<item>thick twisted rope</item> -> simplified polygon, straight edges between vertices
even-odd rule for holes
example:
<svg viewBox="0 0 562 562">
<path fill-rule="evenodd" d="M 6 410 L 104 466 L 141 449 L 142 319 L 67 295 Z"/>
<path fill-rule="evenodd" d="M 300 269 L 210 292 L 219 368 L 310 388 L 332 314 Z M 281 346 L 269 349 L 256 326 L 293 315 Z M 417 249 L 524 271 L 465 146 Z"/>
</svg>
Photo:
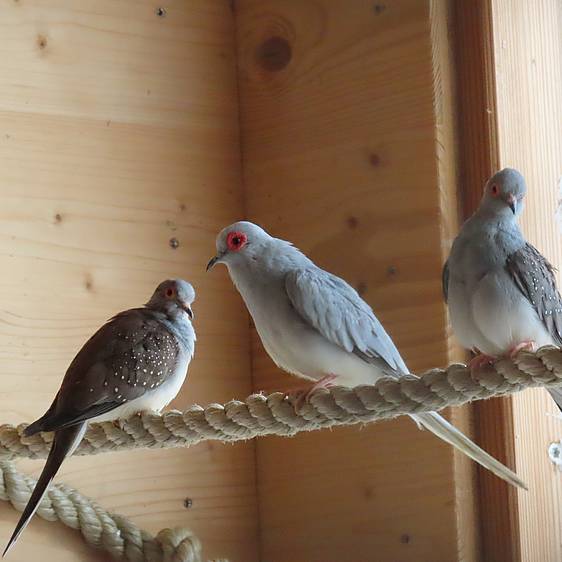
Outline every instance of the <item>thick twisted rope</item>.
<svg viewBox="0 0 562 562">
<path fill-rule="evenodd" d="M 38 508 L 37 514 L 44 519 L 51 521 L 59 520 L 67 526 L 80 531 L 84 539 L 89 545 L 107 552 L 113 559 L 131 562 L 201 562 L 201 545 L 198 539 L 188 530 L 180 528 L 161 530 L 156 537 L 140 529 L 125 517 L 108 512 L 75 490 L 65 485 L 59 484 L 51 487 L 47 495 Z M 35 479 L 17 472 L 12 463 L 2 462 L 0 466 L 0 499 L 11 503 L 15 509 L 22 511 L 26 504 L 36 483 Z"/>
<path fill-rule="evenodd" d="M 562 385 L 562 350 L 552 347 L 543 347 L 535 353 L 521 352 L 514 358 L 506 358 L 479 370 L 475 379 L 465 365 L 454 364 L 445 369 L 433 369 L 421 377 L 407 376 L 398 379 L 382 378 L 374 386 L 342 387 L 316 390 L 302 408 L 296 409 L 286 395 L 278 392 L 267 396 L 255 394 L 242 401 L 233 400 L 224 405 L 212 404 L 204 408 L 196 405 L 183 412 L 173 411 L 160 415 L 146 413 L 115 423 L 92 424 L 76 453 L 83 455 L 134 448 L 155 448 L 189 446 L 210 439 L 228 442 L 250 439 L 257 436 L 274 435 L 291 436 L 299 432 L 393 418 L 402 415 L 434 411 L 476 400 L 505 395 L 530 387 Z M 48 520 L 59 520 L 82 533 L 89 544 L 106 550 L 115 559 L 137 562 L 199 562 L 201 558 L 201 544 L 188 530 L 167 528 L 154 537 L 139 529 L 124 517 L 110 514 L 74 490 L 64 485 L 53 486 L 39 509 L 38 514 Z M 0 486 L 0 499 L 10 501 L 16 509 L 23 509 L 35 483 L 30 477 L 19 474 L 8 461 L 17 457 L 42 458 L 48 453 L 53 435 L 42 434 L 27 438 L 22 434 L 27 424 L 0 426 L 0 468 L 2 475 Z"/>
<path fill-rule="evenodd" d="M 398 379 L 382 378 L 374 386 L 360 386 L 353 388 L 338 387 L 316 390 L 305 405 L 297 411 L 285 394 L 277 392 L 266 397 L 260 394 L 251 395 L 244 401 L 233 400 L 224 405 L 212 404 L 205 408 L 195 405 L 184 412 L 172 411 L 160 415 L 143 413 L 115 424 L 110 422 L 91 425 L 76 454 L 87 455 L 111 451 L 138 448 L 186 447 L 207 440 L 231 442 L 269 435 L 291 436 L 301 431 L 309 431 L 341 425 L 348 425 L 392 418 L 402 415 L 434 411 L 476 400 L 509 394 L 530 387 L 562 385 L 562 350 L 547 345 L 534 353 L 522 351 L 514 358 L 505 358 L 478 371 L 476 380 L 465 365 L 454 364 L 445 369 L 433 369 L 421 377 L 405 376 Z M 46 456 L 52 439 L 52 434 L 40 434 L 28 438 L 22 435 L 26 425 L 0 425 L 0 460 L 8 460 L 18 457 L 40 458 Z"/>
</svg>

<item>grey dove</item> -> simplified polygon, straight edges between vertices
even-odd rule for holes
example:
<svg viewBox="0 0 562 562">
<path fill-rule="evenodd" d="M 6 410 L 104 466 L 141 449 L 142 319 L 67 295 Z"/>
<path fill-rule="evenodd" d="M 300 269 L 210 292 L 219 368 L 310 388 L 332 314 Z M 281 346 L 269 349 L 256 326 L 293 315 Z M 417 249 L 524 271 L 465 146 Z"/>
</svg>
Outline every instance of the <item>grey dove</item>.
<svg viewBox="0 0 562 562">
<path fill-rule="evenodd" d="M 194 353 L 195 333 L 191 323 L 193 316 L 191 306 L 195 296 L 192 286 L 184 280 L 176 279 L 162 282 L 144 307 L 127 310 L 118 314 L 101 327 L 85 344 L 69 366 L 53 403 L 44 415 L 26 428 L 25 435 L 30 436 L 43 431 L 54 431 L 53 443 L 39 479 L 4 552 L 3 557 L 15 543 L 32 517 L 65 458 L 72 454 L 82 439 L 89 423 L 125 418 L 141 411 L 160 411 L 177 395 L 185 379 L 189 363 Z"/>
<path fill-rule="evenodd" d="M 521 349 L 550 344 L 562 346 L 562 300 L 557 288 L 554 269 L 538 250 L 525 240 L 518 224 L 518 218 L 523 209 L 526 190 L 525 178 L 516 170 L 507 168 L 498 172 L 488 180 L 478 209 L 463 225 L 455 241 L 443 270 L 443 289 L 455 335 L 463 346 L 478 353 L 470 365 L 477 367 L 502 355 L 513 355 Z M 548 389 L 557 404 L 562 409 L 562 389 Z"/>
<path fill-rule="evenodd" d="M 337 381 L 340 385 L 351 386 L 374 383 L 381 376 L 400 377 L 410 373 L 395 345 L 369 306 L 350 285 L 336 276 L 321 269 L 290 243 L 273 237 L 258 226 L 249 222 L 238 222 L 221 230 L 216 241 L 217 255 L 210 260 L 207 270 L 219 262 L 226 265 L 232 280 L 245 302 L 266 351 L 278 366 L 288 372 L 314 382 L 310 390 Z M 513 485 L 525 487 L 524 483 L 510 470 L 480 448 L 436 412 L 411 416 L 415 421 Z"/>
</svg>

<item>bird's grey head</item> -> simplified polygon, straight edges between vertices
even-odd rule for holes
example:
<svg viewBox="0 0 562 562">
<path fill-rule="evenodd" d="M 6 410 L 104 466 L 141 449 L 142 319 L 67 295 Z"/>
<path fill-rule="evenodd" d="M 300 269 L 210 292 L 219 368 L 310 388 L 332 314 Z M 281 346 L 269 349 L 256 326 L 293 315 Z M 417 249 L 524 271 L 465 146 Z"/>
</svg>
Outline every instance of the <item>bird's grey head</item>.
<svg viewBox="0 0 562 562">
<path fill-rule="evenodd" d="M 166 280 L 159 284 L 146 306 L 148 308 L 162 312 L 173 318 L 180 316 L 188 316 L 191 321 L 193 318 L 193 314 L 191 306 L 195 299 L 195 292 L 191 284 L 182 279 L 172 279 Z"/>
<path fill-rule="evenodd" d="M 519 216 L 523 208 L 523 200 L 526 193 L 526 183 L 524 178 L 521 173 L 514 169 L 509 168 L 505 168 L 492 176 L 486 184 L 480 205 L 480 209 L 498 215 L 502 215 L 513 218 Z"/>
<path fill-rule="evenodd" d="M 239 221 L 223 229 L 218 235 L 216 239 L 216 247 L 217 251 L 216 256 L 211 259 L 207 266 L 207 271 L 211 269 L 216 263 L 223 263 L 230 267 L 242 263 L 247 263 L 248 260 L 256 260 L 262 249 L 272 238 L 267 232 L 260 227 L 248 221 Z"/>
</svg>

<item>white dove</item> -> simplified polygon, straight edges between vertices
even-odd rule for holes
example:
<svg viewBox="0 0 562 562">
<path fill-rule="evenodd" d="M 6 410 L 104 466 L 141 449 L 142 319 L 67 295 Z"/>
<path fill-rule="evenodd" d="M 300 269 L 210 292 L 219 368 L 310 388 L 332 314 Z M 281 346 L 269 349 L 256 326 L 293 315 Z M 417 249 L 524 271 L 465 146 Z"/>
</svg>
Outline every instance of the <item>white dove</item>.
<svg viewBox="0 0 562 562">
<path fill-rule="evenodd" d="M 221 230 L 216 240 L 217 254 L 207 265 L 208 271 L 218 262 L 226 265 L 232 280 L 246 303 L 266 351 L 279 367 L 297 376 L 314 381 L 311 390 L 335 381 L 345 386 L 372 384 L 381 376 L 402 377 L 409 372 L 395 345 L 369 306 L 350 285 L 336 276 L 321 269 L 290 243 L 273 237 L 258 226 L 249 222 L 238 222 Z M 510 470 L 479 447 L 437 413 L 411 415 L 416 422 L 511 484 L 525 488 L 525 484 Z"/>
</svg>

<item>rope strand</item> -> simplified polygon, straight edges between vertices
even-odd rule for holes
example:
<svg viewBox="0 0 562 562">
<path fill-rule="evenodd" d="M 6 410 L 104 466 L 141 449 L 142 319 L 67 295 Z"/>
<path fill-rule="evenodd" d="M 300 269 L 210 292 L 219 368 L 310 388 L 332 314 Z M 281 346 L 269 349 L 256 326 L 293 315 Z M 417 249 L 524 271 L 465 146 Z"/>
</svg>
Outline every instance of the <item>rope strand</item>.
<svg viewBox="0 0 562 562">
<path fill-rule="evenodd" d="M 178 528 L 161 530 L 156 537 L 140 529 L 125 517 L 108 512 L 75 490 L 63 484 L 53 485 L 39 507 L 37 513 L 41 517 L 50 521 L 60 521 L 67 526 L 80 531 L 85 541 L 95 548 L 105 550 L 113 559 L 131 562 L 201 562 L 201 543 L 189 530 Z M 0 467 L 0 500 L 9 501 L 15 509 L 22 512 L 36 483 L 34 479 L 17 471 L 11 462 L 1 462 Z"/>
<path fill-rule="evenodd" d="M 233 400 L 223 405 L 211 404 L 204 408 L 196 404 L 184 412 L 170 411 L 163 414 L 144 412 L 125 420 L 92 424 L 75 454 L 89 455 L 118 450 L 145 448 L 187 447 L 206 440 L 231 442 L 269 435 L 291 436 L 301 431 L 311 431 L 339 425 L 350 425 L 394 418 L 400 415 L 433 411 L 481 399 L 509 394 L 530 387 L 562 385 L 562 351 L 554 347 L 544 347 L 535 353 L 522 351 L 514 358 L 506 358 L 479 370 L 477 382 L 465 365 L 454 364 L 445 369 L 432 369 L 421 377 L 405 376 L 398 379 L 382 378 L 374 386 L 338 387 L 316 390 L 305 405 L 297 412 L 285 394 L 278 392 L 265 396 L 258 394 L 251 395 L 244 401 Z M 5 424 L 0 427 L 0 460 L 11 460 L 18 457 L 43 458 L 48 454 L 53 434 L 47 433 L 24 437 L 23 432 L 27 424 L 16 426 Z"/>
</svg>

